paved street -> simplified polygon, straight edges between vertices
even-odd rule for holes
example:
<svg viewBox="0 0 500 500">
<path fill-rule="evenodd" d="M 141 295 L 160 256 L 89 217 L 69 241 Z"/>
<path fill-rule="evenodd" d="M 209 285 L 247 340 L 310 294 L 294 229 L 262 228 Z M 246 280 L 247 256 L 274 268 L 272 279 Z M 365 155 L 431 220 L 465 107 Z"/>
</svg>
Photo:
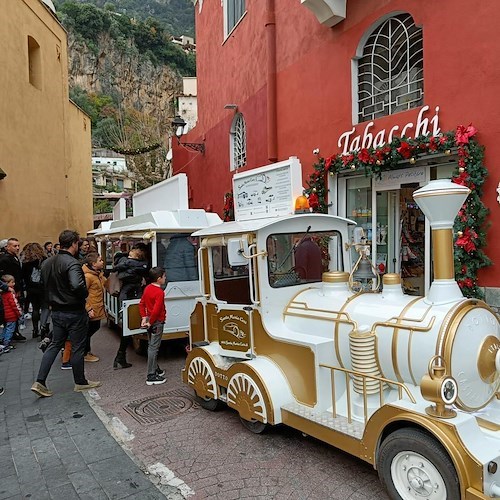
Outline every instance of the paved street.
<svg viewBox="0 0 500 500">
<path fill-rule="evenodd" d="M 114 371 L 111 366 L 118 344 L 116 332 L 103 328 L 95 336 L 93 352 L 101 357 L 101 361 L 87 365 L 87 372 L 91 379 L 103 380 L 103 386 L 97 390 L 99 399 L 95 400 L 96 405 L 110 415 L 114 415 L 118 434 L 137 459 L 153 472 L 161 474 L 165 484 L 178 487 L 181 495 L 195 499 L 211 498 L 216 499 L 259 498 L 266 499 L 344 499 L 358 500 L 387 498 L 380 485 L 376 472 L 368 465 L 318 441 L 286 427 L 277 427 L 262 435 L 253 435 L 242 426 L 236 413 L 229 409 L 216 412 L 206 411 L 195 404 L 191 393 L 181 382 L 180 373 L 185 356 L 182 344 L 163 343 L 159 359 L 160 366 L 167 370 L 167 384 L 148 387 L 145 383 L 145 360 L 134 353 L 128 355 L 133 368 Z"/>
<path fill-rule="evenodd" d="M 387 499 L 371 466 L 287 427 L 277 427 L 262 435 L 255 435 L 246 430 L 232 410 L 209 412 L 196 405 L 192 393 L 181 383 L 180 374 L 185 355 L 182 344 L 163 344 L 159 362 L 167 372 L 167 384 L 148 387 L 145 383 L 145 359 L 131 352 L 128 359 L 134 366 L 125 370 L 112 370 L 112 363 L 118 344 L 117 333 L 104 327 L 93 338 L 93 352 L 101 357 L 101 362 L 85 364 L 88 378 L 103 381 L 103 386 L 85 395 L 73 392 L 72 372 L 60 370 L 60 363 L 57 359 L 47 382 L 55 394 L 51 398 L 39 399 L 29 389 L 38 368 L 41 355 L 34 340 L 18 345 L 16 350 L 0 357 L 0 383 L 6 390 L 0 401 L 0 499 L 109 499 L 236 499 L 241 498 L 284 499 Z"/>
</svg>

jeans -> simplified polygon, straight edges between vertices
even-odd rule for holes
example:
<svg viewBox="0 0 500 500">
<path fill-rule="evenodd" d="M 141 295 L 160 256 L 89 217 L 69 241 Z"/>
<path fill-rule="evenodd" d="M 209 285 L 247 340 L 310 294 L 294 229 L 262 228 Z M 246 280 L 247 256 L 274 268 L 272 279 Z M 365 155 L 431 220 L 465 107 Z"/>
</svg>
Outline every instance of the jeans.
<svg viewBox="0 0 500 500">
<path fill-rule="evenodd" d="M 37 379 L 37 381 L 45 385 L 45 382 L 55 359 L 59 354 L 66 340 L 70 340 L 72 346 L 71 357 L 70 361 L 72 366 L 74 380 L 75 384 L 84 385 L 88 383 L 84 373 L 84 353 L 87 339 L 88 323 L 88 313 L 83 309 L 82 311 L 52 311 L 53 334 L 51 343 L 43 355 Z"/>
<path fill-rule="evenodd" d="M 4 324 L 3 333 L 3 339 L 1 343 L 6 346 L 9 345 L 12 339 L 16 326 L 17 322 L 7 322 Z"/>
<path fill-rule="evenodd" d="M 163 323 L 156 321 L 148 330 L 148 350 L 147 373 L 148 377 L 155 375 L 158 364 L 157 363 L 157 357 L 162 338 L 163 332 Z"/>
<path fill-rule="evenodd" d="M 91 352 L 91 348 L 90 344 L 92 335 L 97 332 L 100 328 L 101 322 L 100 320 L 89 320 L 88 332 L 87 333 L 86 346 L 85 350 L 84 355 L 86 355 Z"/>
</svg>

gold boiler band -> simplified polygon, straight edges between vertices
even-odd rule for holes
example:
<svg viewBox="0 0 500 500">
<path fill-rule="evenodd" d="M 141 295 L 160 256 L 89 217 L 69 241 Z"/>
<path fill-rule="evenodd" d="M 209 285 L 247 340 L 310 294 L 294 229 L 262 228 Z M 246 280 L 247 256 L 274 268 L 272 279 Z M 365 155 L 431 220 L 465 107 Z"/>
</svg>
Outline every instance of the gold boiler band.
<svg viewBox="0 0 500 500">
<path fill-rule="evenodd" d="M 452 229 L 437 229 L 432 231 L 433 258 L 434 264 L 434 279 L 439 280 L 453 280 L 455 275 L 454 266 L 453 243 L 453 234 Z"/>
</svg>

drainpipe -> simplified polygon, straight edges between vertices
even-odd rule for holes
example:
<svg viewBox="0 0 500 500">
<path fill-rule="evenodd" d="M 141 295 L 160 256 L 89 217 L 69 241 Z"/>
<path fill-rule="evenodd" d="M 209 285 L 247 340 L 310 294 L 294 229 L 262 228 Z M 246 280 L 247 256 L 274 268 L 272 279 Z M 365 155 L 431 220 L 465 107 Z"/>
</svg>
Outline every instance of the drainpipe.
<svg viewBox="0 0 500 500">
<path fill-rule="evenodd" d="M 265 24 L 267 43 L 267 138 L 268 160 L 271 162 L 276 162 L 278 158 L 277 151 L 277 87 L 276 83 L 277 79 L 276 74 L 276 31 L 275 8 L 275 0 L 266 0 L 266 20 Z"/>
</svg>

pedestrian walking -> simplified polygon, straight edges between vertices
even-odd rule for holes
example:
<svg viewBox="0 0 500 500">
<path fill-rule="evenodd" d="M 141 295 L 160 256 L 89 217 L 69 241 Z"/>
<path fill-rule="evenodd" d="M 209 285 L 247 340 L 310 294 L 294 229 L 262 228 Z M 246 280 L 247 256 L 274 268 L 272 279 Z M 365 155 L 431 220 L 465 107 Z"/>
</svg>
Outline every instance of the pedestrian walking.
<svg viewBox="0 0 500 500">
<path fill-rule="evenodd" d="M 88 327 L 88 315 L 85 308 L 86 300 L 88 293 L 82 268 L 77 259 L 79 236 L 76 231 L 66 230 L 59 235 L 60 252 L 55 256 L 45 261 L 42 265 L 42 277 L 48 302 L 52 310 L 53 336 L 51 343 L 43 355 L 36 382 L 32 385 L 31 390 L 41 397 L 50 397 L 53 393 L 47 388 L 46 380 L 55 359 L 58 355 L 67 339 L 71 340 L 72 348 L 71 363 L 75 385 L 74 390 L 78 392 L 93 388 L 99 387 L 102 382 L 86 380 L 84 369 L 84 353 L 86 344 Z"/>
<path fill-rule="evenodd" d="M 56 254 L 55 253 L 53 249 L 53 243 L 50 241 L 48 241 L 44 243 L 44 250 L 48 258 Z"/>
<path fill-rule="evenodd" d="M 42 264 L 47 258 L 44 250 L 40 244 L 36 243 L 29 243 L 25 246 L 24 257 L 22 268 L 22 274 L 26 289 L 26 303 L 32 304 L 32 322 L 33 330 L 32 334 L 33 338 L 38 338 L 40 331 L 40 326 L 44 327 L 47 323 L 49 312 L 45 297 L 41 274 L 41 268 Z M 27 312 L 26 307 L 23 311 Z"/>
<path fill-rule="evenodd" d="M 166 318 L 165 297 L 163 287 L 166 281 L 166 276 L 164 268 L 160 267 L 154 267 L 149 271 L 149 275 L 151 283 L 146 287 L 140 301 L 139 306 L 141 317 L 141 327 L 148 329 L 148 351 L 147 374 L 146 385 L 156 385 L 166 383 L 165 371 L 160 369 L 157 363 L 157 357 L 163 334 L 163 328 Z"/>
</svg>

